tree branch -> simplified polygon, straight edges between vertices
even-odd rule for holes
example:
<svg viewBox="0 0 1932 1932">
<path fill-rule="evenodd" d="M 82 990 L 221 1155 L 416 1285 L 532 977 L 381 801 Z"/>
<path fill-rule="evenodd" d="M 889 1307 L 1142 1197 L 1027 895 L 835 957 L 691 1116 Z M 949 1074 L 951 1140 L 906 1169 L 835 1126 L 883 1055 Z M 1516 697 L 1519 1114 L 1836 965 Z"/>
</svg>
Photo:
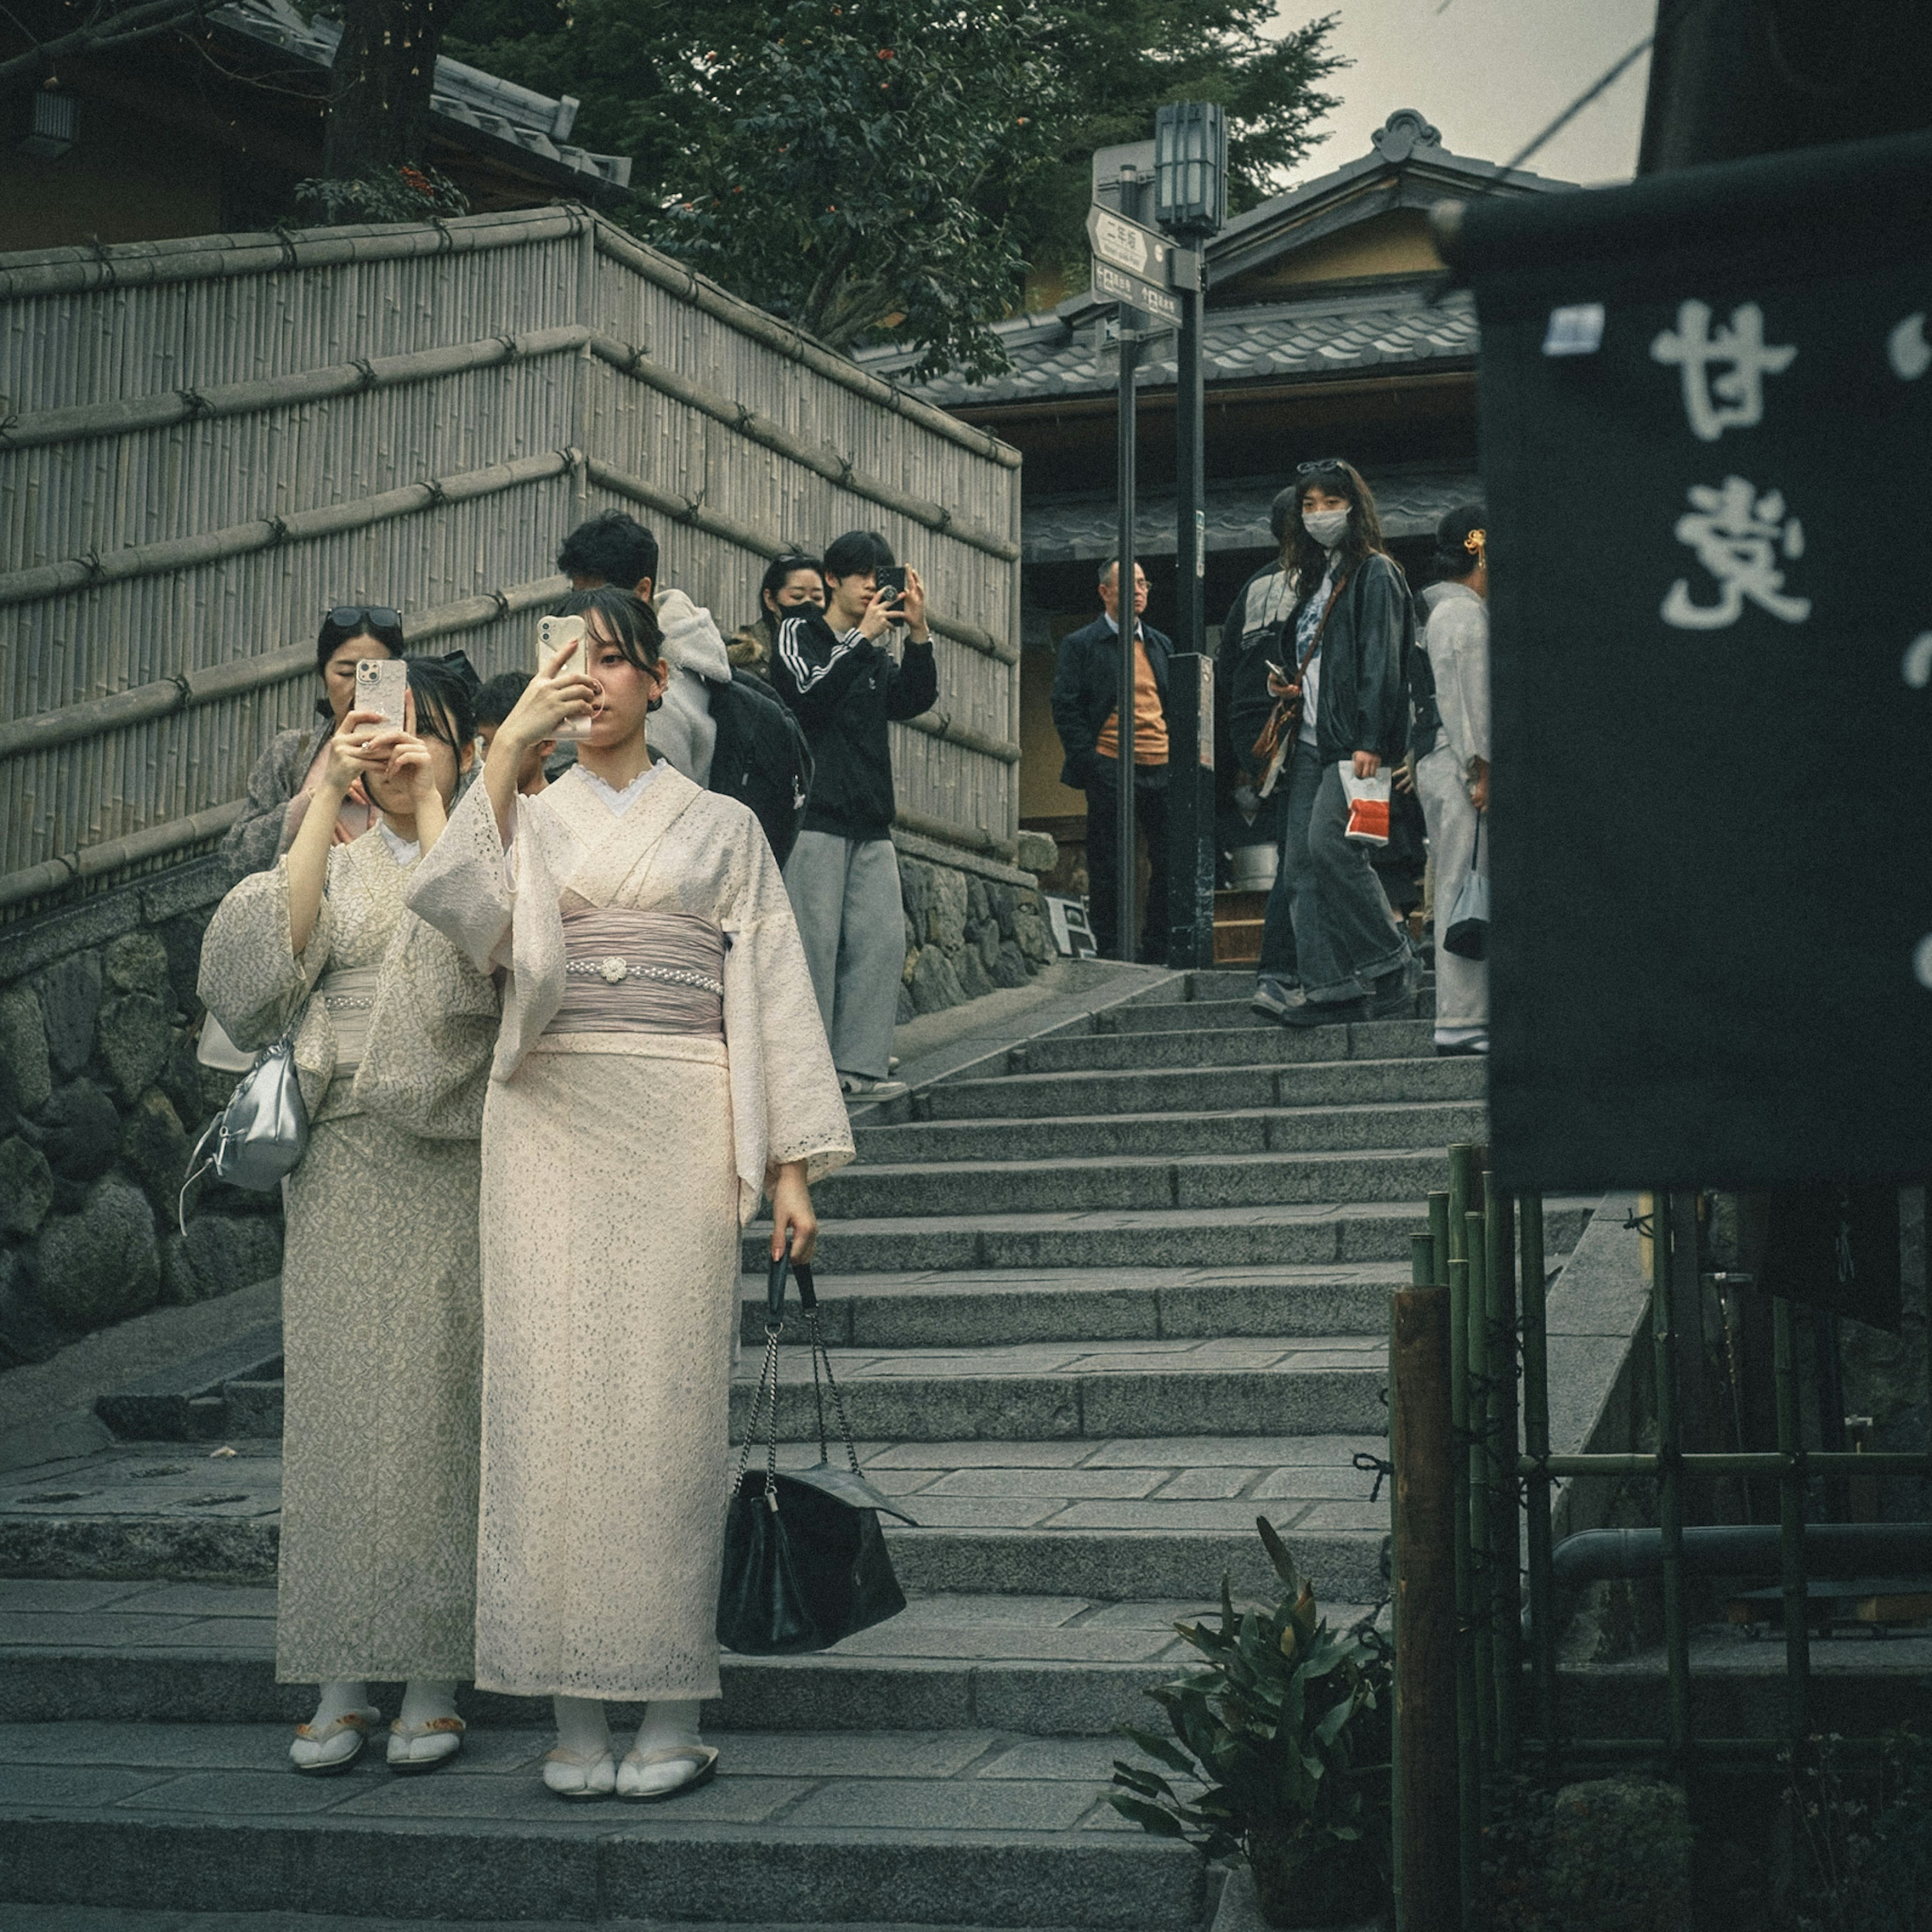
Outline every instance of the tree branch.
<svg viewBox="0 0 1932 1932">
<path fill-rule="evenodd" d="M 116 47 L 166 29 L 200 10 L 203 0 L 146 0 L 147 3 L 111 16 L 102 22 L 76 30 L 0 63 L 0 91 L 26 81 L 37 82 L 53 71 L 58 62 L 73 55 L 85 55 Z"/>
</svg>

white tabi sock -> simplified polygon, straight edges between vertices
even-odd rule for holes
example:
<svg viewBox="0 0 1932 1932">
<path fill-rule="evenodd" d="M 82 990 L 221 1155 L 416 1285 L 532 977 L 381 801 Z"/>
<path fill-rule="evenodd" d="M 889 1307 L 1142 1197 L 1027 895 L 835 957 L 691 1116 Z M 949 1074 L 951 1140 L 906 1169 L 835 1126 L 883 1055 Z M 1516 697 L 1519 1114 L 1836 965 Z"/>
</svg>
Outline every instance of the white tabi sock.
<svg viewBox="0 0 1932 1932">
<path fill-rule="evenodd" d="M 590 1760 L 611 1750 L 611 1741 L 602 1700 L 556 1695 L 553 1700 L 559 1749 L 581 1760 Z"/>
</svg>

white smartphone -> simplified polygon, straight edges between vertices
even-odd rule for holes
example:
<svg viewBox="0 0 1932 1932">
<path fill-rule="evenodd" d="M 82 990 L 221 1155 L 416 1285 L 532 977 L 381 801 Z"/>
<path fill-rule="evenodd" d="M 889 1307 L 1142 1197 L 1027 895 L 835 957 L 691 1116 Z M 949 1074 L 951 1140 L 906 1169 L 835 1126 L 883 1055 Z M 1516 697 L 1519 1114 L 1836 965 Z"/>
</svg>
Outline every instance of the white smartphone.
<svg viewBox="0 0 1932 1932">
<path fill-rule="evenodd" d="M 369 728 L 373 732 L 405 729 L 406 717 L 407 669 L 404 660 L 392 658 L 381 659 L 360 659 L 356 666 L 356 710 L 380 713 L 383 721 L 382 725 Z"/>
<path fill-rule="evenodd" d="M 538 620 L 536 666 L 540 670 L 554 652 L 568 641 L 577 647 L 559 668 L 559 676 L 586 676 L 589 674 L 585 649 L 586 625 L 582 616 L 548 616 Z M 558 740 L 580 741 L 590 736 L 592 719 L 588 712 L 579 719 L 566 719 L 557 727 Z"/>
</svg>

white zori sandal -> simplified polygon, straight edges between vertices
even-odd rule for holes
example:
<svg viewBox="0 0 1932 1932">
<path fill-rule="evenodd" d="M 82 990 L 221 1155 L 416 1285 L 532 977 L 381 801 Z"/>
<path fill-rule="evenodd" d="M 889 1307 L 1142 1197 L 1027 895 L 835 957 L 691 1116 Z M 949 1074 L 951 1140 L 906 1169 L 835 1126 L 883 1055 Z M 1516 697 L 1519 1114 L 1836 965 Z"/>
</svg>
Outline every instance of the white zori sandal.
<svg viewBox="0 0 1932 1932">
<path fill-rule="evenodd" d="M 578 1753 L 560 1746 L 547 1754 L 542 1766 L 542 1780 L 548 1790 L 562 1798 L 574 1801 L 599 1798 L 612 1794 L 616 1778 L 614 1754 L 608 1749 L 596 1755 Z"/>
<path fill-rule="evenodd" d="M 616 1794 L 620 1798 L 661 1802 L 710 1781 L 715 1774 L 720 1754 L 717 1749 L 700 1744 L 674 1746 L 640 1754 L 634 1750 L 624 1758 L 616 1771 Z"/>
<path fill-rule="evenodd" d="M 466 1726 L 461 1718 L 452 1715 L 435 1718 L 420 1725 L 405 1726 L 400 1720 L 392 1722 L 386 1756 L 389 1768 L 400 1774 L 431 1771 L 455 1755 L 461 1747 Z"/>
<path fill-rule="evenodd" d="M 350 1711 L 318 1727 L 305 1723 L 298 1725 L 290 1753 L 292 1766 L 298 1774 L 332 1776 L 347 1771 L 363 1753 L 371 1725 L 380 1720 L 380 1712 L 372 1707 Z"/>
</svg>

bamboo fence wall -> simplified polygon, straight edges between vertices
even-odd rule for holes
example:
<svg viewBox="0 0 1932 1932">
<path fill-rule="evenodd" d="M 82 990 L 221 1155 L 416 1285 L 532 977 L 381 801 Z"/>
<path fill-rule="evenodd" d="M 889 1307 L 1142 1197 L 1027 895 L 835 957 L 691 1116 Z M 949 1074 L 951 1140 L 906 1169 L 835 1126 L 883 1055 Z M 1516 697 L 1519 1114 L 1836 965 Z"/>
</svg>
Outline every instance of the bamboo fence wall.
<svg viewBox="0 0 1932 1932">
<path fill-rule="evenodd" d="M 311 713 L 315 630 L 328 604 L 367 600 L 400 608 L 412 644 L 464 648 L 484 675 L 532 661 L 535 619 L 566 588 L 554 558 L 569 527 L 607 506 L 628 508 L 658 534 L 662 580 L 712 608 L 726 633 L 754 614 L 757 580 L 770 557 L 856 527 L 877 528 L 929 585 L 941 694 L 934 712 L 892 733 L 903 824 L 916 835 L 1010 860 L 1018 832 L 1019 458 L 1010 448 L 902 393 L 581 209 L 553 208 L 417 226 L 336 230 L 0 256 L 0 908 L 14 908 L 218 838 L 270 736 Z"/>
</svg>

